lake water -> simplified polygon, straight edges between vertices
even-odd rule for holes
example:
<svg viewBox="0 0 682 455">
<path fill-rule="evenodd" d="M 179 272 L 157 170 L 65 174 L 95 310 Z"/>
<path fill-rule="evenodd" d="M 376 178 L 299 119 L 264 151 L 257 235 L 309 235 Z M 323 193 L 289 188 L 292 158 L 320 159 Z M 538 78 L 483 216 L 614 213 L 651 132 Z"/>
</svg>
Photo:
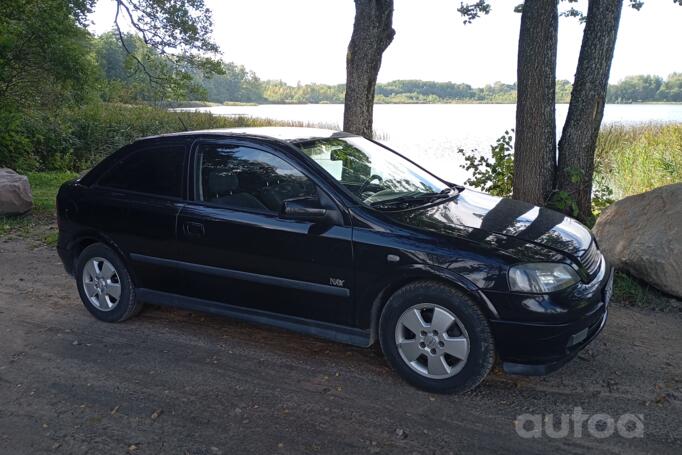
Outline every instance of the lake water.
<svg viewBox="0 0 682 455">
<path fill-rule="evenodd" d="M 379 140 L 418 162 L 441 177 L 456 182 L 466 180 L 467 174 L 460 166 L 463 158 L 455 152 L 460 148 L 487 151 L 496 139 L 515 124 L 515 104 L 381 104 L 374 107 L 374 129 L 379 135 Z M 237 115 L 328 124 L 338 129 L 342 123 L 343 104 L 310 104 L 299 105 L 222 106 L 196 109 L 220 115 Z M 682 104 L 643 104 L 617 105 L 606 105 L 603 124 L 621 123 L 626 124 L 654 122 L 682 122 Z M 558 131 L 557 136 L 558 141 L 569 105 L 556 105 Z"/>
</svg>

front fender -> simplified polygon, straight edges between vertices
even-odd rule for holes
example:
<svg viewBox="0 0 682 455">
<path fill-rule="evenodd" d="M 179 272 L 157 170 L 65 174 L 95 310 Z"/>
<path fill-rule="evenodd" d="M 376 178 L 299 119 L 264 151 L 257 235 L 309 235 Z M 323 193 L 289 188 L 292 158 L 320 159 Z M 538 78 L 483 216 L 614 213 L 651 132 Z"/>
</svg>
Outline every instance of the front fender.
<svg viewBox="0 0 682 455">
<path fill-rule="evenodd" d="M 465 292 L 472 298 L 487 317 L 491 319 L 499 318 L 498 312 L 492 304 L 475 284 L 463 276 L 451 270 L 437 266 L 420 264 L 409 264 L 392 271 L 390 275 L 379 281 L 369 289 L 365 290 L 359 298 L 358 306 L 358 327 L 370 329 L 370 345 L 374 342 L 378 335 L 378 324 L 382 309 L 390 297 L 395 291 L 411 282 L 419 280 L 432 280 L 444 282 Z"/>
</svg>

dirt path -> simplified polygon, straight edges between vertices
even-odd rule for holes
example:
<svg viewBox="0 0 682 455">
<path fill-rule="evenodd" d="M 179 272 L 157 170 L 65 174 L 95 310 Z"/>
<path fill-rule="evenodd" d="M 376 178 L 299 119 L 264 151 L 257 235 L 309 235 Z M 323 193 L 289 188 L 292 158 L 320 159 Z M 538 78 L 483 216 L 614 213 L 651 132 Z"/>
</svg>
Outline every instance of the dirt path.
<svg viewBox="0 0 682 455">
<path fill-rule="evenodd" d="M 460 396 L 438 396 L 420 392 L 403 383 L 389 368 L 377 350 L 363 350 L 281 331 L 183 311 L 151 308 L 126 324 L 104 324 L 93 319 L 80 304 L 73 280 L 65 274 L 54 250 L 17 240 L 0 242 L 0 453 L 194 454 L 267 453 L 458 453 L 479 450 L 489 452 L 546 453 L 550 450 L 579 453 L 597 450 L 615 453 L 680 453 L 682 445 L 682 316 L 614 306 L 606 329 L 591 348 L 561 370 L 546 378 L 519 378 L 496 372 L 473 392 Z M 606 413 L 616 419 L 624 413 L 644 414 L 644 438 L 625 439 L 617 434 L 603 439 L 592 437 L 583 423 L 583 437 L 557 438 L 522 439 L 513 428 L 519 414 L 571 414 L 577 406 L 586 414 Z"/>
</svg>

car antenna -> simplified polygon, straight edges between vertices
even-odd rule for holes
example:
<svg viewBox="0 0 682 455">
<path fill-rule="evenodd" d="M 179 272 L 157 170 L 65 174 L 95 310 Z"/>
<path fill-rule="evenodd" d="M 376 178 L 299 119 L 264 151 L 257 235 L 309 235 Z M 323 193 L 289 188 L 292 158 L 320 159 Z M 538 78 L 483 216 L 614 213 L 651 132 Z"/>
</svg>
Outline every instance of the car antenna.
<svg viewBox="0 0 682 455">
<path fill-rule="evenodd" d="M 189 130 L 184 122 L 180 116 L 178 116 L 178 119 L 182 125 L 182 126 L 184 129 L 184 131 L 188 131 Z"/>
</svg>

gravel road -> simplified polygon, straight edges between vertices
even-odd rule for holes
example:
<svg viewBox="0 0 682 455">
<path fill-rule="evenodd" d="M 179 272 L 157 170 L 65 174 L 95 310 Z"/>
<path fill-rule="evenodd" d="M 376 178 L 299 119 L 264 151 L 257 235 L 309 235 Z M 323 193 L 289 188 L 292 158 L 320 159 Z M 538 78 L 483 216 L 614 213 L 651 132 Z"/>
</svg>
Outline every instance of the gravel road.
<svg viewBox="0 0 682 455">
<path fill-rule="evenodd" d="M 588 452 L 595 450 L 606 453 L 682 453 L 682 315 L 612 305 L 610 318 L 602 335 L 575 360 L 551 376 L 540 378 L 513 377 L 496 371 L 476 390 L 460 396 L 431 395 L 411 388 L 392 372 L 377 349 L 359 349 L 278 330 L 179 310 L 148 308 L 137 318 L 121 325 L 98 322 L 81 305 L 73 280 L 65 274 L 54 249 L 22 240 L 0 240 L 0 453 L 127 454 L 336 453 L 401 453 L 446 454 L 478 451 L 507 453 Z M 583 422 L 581 437 L 575 437 L 576 424 L 571 424 L 568 437 L 550 438 L 542 425 L 536 439 L 518 436 L 514 423 L 523 414 L 552 415 L 558 426 L 560 414 L 572 414 L 578 406 L 584 415 L 607 414 L 617 421 L 625 413 L 642 414 L 644 437 L 624 438 L 616 431 L 610 437 L 596 438 Z"/>
</svg>

